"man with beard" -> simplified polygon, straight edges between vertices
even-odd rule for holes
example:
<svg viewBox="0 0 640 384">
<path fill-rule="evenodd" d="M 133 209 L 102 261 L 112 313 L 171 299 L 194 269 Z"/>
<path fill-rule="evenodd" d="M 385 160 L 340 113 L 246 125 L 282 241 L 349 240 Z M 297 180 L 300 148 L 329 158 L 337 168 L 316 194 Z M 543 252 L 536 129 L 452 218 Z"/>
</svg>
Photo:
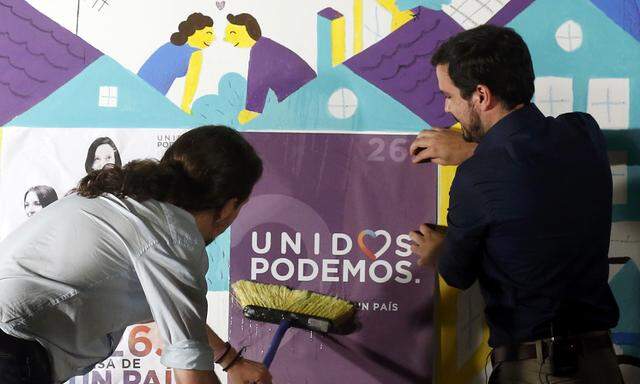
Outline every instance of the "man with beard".
<svg viewBox="0 0 640 384">
<path fill-rule="evenodd" d="M 462 126 L 462 134 L 442 129 L 422 132 L 410 148 L 415 163 L 427 160 L 440 164 L 460 164 L 451 189 L 447 235 L 424 225 L 410 235 L 420 264 L 436 265 L 440 274 L 449 285 L 466 290 L 478 279 L 485 301 L 485 312 L 490 331 L 491 360 L 494 368 L 490 383 L 560 382 L 567 383 L 622 383 L 609 333 L 618 321 L 618 308 L 607 282 L 612 202 L 612 179 L 603 135 L 594 119 L 586 113 L 567 113 L 556 118 L 544 116 L 531 101 L 534 91 L 534 71 L 528 48 L 520 36 L 511 29 L 486 25 L 460 33 L 441 45 L 430 61 L 436 68 L 439 87 L 445 98 L 445 111 L 453 114 Z"/>
</svg>

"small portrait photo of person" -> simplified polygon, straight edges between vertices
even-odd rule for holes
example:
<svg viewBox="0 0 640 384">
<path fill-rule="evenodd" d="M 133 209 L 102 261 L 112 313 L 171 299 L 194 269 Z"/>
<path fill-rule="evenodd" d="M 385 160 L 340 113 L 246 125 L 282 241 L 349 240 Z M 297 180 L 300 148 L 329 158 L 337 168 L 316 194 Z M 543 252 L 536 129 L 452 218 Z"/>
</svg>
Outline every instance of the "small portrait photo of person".
<svg viewBox="0 0 640 384">
<path fill-rule="evenodd" d="M 45 207 L 58 200 L 57 192 L 52 187 L 44 185 L 32 186 L 27 190 L 24 196 L 24 209 L 27 217 L 31 217 Z"/>
<path fill-rule="evenodd" d="M 101 170 L 105 165 L 110 164 L 120 167 L 122 166 L 121 159 L 118 149 L 112 140 L 108 137 L 99 137 L 93 141 L 88 150 L 85 163 L 85 169 L 87 173 L 96 170 Z"/>
</svg>

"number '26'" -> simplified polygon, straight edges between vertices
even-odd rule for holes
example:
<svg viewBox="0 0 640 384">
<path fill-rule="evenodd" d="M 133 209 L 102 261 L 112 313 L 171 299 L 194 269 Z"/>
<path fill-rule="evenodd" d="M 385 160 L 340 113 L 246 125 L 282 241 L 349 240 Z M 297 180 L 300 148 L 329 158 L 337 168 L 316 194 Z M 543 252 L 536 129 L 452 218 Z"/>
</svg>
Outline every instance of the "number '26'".
<svg viewBox="0 0 640 384">
<path fill-rule="evenodd" d="M 394 138 L 388 145 L 388 157 L 395 162 L 402 162 L 408 157 L 407 139 L 403 138 Z M 382 162 L 386 160 L 387 151 L 385 151 L 386 142 L 381 137 L 374 137 L 369 140 L 369 145 L 373 147 L 373 150 L 366 159 L 369 161 Z"/>
</svg>

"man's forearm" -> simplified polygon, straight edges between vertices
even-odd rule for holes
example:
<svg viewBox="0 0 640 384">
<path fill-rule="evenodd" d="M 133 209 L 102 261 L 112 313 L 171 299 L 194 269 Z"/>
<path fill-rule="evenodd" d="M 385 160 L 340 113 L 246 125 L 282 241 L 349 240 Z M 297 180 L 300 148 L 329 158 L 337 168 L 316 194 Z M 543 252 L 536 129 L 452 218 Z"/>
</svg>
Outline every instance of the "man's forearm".
<svg viewBox="0 0 640 384">
<path fill-rule="evenodd" d="M 214 355 L 216 355 L 223 352 L 225 348 L 225 342 L 221 339 L 218 336 L 211 328 L 208 324 L 207 326 L 207 333 L 209 344 L 213 350 L 214 351 Z"/>
<path fill-rule="evenodd" d="M 220 384 L 219 380 L 213 371 L 186 370 L 173 368 L 174 374 L 177 384 Z"/>
<path fill-rule="evenodd" d="M 209 344 L 213 350 L 214 356 L 215 361 L 223 368 L 229 366 L 235 359 L 237 352 L 231 345 L 227 351 L 226 343 L 213 331 L 209 325 L 207 325 L 207 333 Z"/>
<path fill-rule="evenodd" d="M 219 380 L 213 371 L 184 370 L 178 369 L 174 369 L 174 372 L 177 384 L 220 384 Z M 214 353 L 214 359 L 218 359 L 222 356 L 226 349 L 226 344 L 207 324 L 207 335 L 209 344 Z M 224 364 L 234 358 L 236 354 L 235 349 L 230 348 L 225 355 L 223 360 L 220 362 L 223 367 L 227 365 Z"/>
<path fill-rule="evenodd" d="M 174 368 L 174 374 L 177 384 L 220 384 L 220 382 L 213 370 L 209 371 L 176 369 Z M 214 353 L 214 359 L 220 358 L 226 347 L 225 342 L 216 335 L 208 324 L 207 327 L 206 325 L 207 331 L 208 342 Z M 235 356 L 235 350 L 231 349 L 226 355 Z"/>
</svg>

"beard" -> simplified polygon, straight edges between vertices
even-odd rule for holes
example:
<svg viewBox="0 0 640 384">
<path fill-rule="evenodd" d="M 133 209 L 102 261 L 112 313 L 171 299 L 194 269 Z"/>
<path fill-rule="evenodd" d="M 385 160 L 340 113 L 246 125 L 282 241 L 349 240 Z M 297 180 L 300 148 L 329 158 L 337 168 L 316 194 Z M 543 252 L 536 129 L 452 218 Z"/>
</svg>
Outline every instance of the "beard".
<svg viewBox="0 0 640 384">
<path fill-rule="evenodd" d="M 454 116 L 455 119 L 461 124 L 463 139 L 468 142 L 472 142 L 479 143 L 483 136 L 484 136 L 484 132 L 482 128 L 480 119 L 478 113 L 473 110 L 471 103 L 469 103 L 468 123 L 462 123 L 458 118 Z"/>
</svg>

